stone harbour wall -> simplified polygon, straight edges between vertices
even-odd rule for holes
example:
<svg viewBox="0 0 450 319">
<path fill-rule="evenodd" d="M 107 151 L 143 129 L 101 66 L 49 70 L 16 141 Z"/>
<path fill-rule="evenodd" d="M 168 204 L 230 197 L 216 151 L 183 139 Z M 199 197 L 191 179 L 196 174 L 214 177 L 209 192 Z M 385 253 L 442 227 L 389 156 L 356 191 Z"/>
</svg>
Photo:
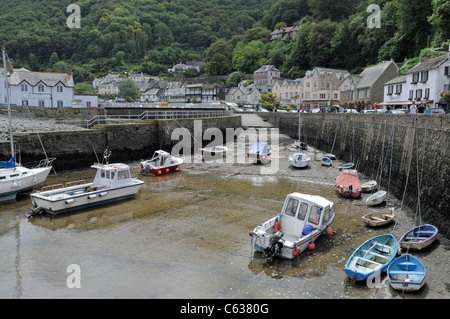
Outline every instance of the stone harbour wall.
<svg viewBox="0 0 450 319">
<path fill-rule="evenodd" d="M 365 178 L 379 180 L 383 190 L 387 190 L 419 215 L 419 209 L 423 223 L 431 223 L 438 227 L 440 233 L 450 238 L 450 115 L 438 115 L 344 114 L 320 114 L 302 113 L 300 117 L 301 125 L 301 141 L 326 153 L 333 153 L 341 161 L 355 163 L 357 169 Z M 259 115 L 280 129 L 280 133 L 286 134 L 297 140 L 299 118 L 298 113 L 263 113 Z"/>
</svg>

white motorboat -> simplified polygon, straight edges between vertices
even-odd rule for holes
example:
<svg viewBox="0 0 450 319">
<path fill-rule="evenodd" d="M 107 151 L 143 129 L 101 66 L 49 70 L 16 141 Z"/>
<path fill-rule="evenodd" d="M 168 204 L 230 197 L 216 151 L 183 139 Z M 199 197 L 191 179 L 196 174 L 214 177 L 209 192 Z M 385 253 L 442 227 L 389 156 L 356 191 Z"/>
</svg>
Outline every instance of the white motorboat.
<svg viewBox="0 0 450 319">
<path fill-rule="evenodd" d="M 42 184 L 46 179 L 51 171 L 54 158 L 48 158 L 41 160 L 37 166 L 32 168 L 27 168 L 16 162 L 14 149 L 13 134 L 9 96 L 9 88 L 8 71 L 13 68 L 7 68 L 7 62 L 5 50 L 3 48 L 2 52 L 4 68 L 3 70 L 3 74 L 5 78 L 7 106 L 8 107 L 9 130 L 11 150 L 11 157 L 9 161 L 0 161 L 0 203 L 8 201 L 15 200 L 18 193 L 28 191 Z"/>
<path fill-rule="evenodd" d="M 288 160 L 291 165 L 298 168 L 302 168 L 308 166 L 311 159 L 310 158 L 310 157 L 303 153 L 296 153 L 292 155 L 291 155 Z"/>
<path fill-rule="evenodd" d="M 36 213 L 46 212 L 55 215 L 91 207 L 133 197 L 140 189 L 144 185 L 143 181 L 131 177 L 130 168 L 128 165 L 121 163 L 108 164 L 108 160 L 110 152 L 105 151 L 106 164 L 100 163 L 96 163 L 90 167 L 97 169 L 97 173 L 92 183 L 85 183 L 81 181 L 67 183 L 64 188 L 62 184 L 43 187 L 42 191 L 36 191 L 30 194 L 33 207 L 32 211 Z"/>
<path fill-rule="evenodd" d="M 174 156 L 169 153 L 162 150 L 157 150 L 154 154 L 150 160 L 146 160 L 141 162 L 141 173 L 146 174 L 156 175 L 160 175 L 164 173 L 168 173 L 177 170 L 181 170 L 181 166 L 184 162 L 181 157 Z"/>
<path fill-rule="evenodd" d="M 332 233 L 331 225 L 335 218 L 334 207 L 334 203 L 320 196 L 304 194 L 295 192 L 287 195 L 281 213 L 256 227 L 256 228 L 248 234 L 252 237 L 252 243 L 257 251 L 263 252 L 263 255 L 271 259 L 275 256 L 291 260 L 307 249 L 314 249 L 314 243 L 325 230 L 328 234 Z"/>
</svg>

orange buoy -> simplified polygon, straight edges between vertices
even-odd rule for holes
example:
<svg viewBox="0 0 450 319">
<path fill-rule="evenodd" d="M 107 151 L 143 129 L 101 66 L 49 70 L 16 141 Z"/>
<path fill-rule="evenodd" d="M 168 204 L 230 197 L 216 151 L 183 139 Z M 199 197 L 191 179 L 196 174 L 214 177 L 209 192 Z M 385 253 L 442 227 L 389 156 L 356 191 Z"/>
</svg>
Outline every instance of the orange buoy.
<svg viewBox="0 0 450 319">
<path fill-rule="evenodd" d="M 293 256 L 295 257 L 299 255 L 301 251 L 301 248 L 300 247 L 296 247 L 293 252 Z"/>
<path fill-rule="evenodd" d="M 331 227 L 327 227 L 326 229 L 326 233 L 329 235 L 333 234 L 333 229 Z"/>
<path fill-rule="evenodd" d="M 162 173 L 161 170 L 158 170 L 158 174 L 161 174 Z"/>
<path fill-rule="evenodd" d="M 274 225 L 275 231 L 276 232 L 280 231 L 281 233 L 281 224 L 278 220 Z"/>
<path fill-rule="evenodd" d="M 315 244 L 313 243 L 309 243 L 308 246 L 309 251 L 310 250 L 314 250 L 315 248 Z"/>
<path fill-rule="evenodd" d="M 166 168 L 166 172 L 169 172 L 169 168 Z"/>
</svg>

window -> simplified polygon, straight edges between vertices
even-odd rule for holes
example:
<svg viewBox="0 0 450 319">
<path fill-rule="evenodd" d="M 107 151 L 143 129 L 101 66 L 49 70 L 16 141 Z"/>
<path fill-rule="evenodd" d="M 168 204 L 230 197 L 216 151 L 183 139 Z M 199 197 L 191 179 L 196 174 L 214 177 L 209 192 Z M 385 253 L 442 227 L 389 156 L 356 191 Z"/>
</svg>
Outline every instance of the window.
<svg viewBox="0 0 450 319">
<path fill-rule="evenodd" d="M 287 205 L 285 212 L 286 215 L 294 217 L 296 213 L 298 207 L 299 201 L 295 199 L 291 198 L 290 198 Z"/>
<path fill-rule="evenodd" d="M 320 95 L 320 99 L 323 100 L 325 99 L 325 93 L 321 93 Z"/>
<path fill-rule="evenodd" d="M 63 86 L 62 85 L 58 85 L 57 88 L 57 92 L 61 93 L 62 91 L 63 93 Z"/>
<path fill-rule="evenodd" d="M 306 88 L 310 88 L 310 82 L 306 82 Z"/>
<path fill-rule="evenodd" d="M 105 178 L 105 171 L 103 168 L 101 171 L 101 178 Z"/>
<path fill-rule="evenodd" d="M 428 79 L 428 71 L 423 71 L 425 72 L 421 72 L 421 78 L 420 82 L 426 82 Z"/>
<path fill-rule="evenodd" d="M 393 93 L 393 85 L 389 85 L 388 87 L 388 91 L 387 95 L 392 95 Z"/>
<path fill-rule="evenodd" d="M 322 223 L 324 223 L 328 222 L 331 217 L 332 213 L 331 215 L 331 210 L 329 206 L 324 208 L 324 213 Z"/>
<path fill-rule="evenodd" d="M 412 81 L 411 84 L 416 84 L 419 80 L 419 73 L 413 73 Z"/>
<path fill-rule="evenodd" d="M 321 209 L 322 211 L 321 207 L 317 206 L 315 206 L 311 211 L 308 220 L 308 222 L 318 225 L 320 221 Z"/>
<path fill-rule="evenodd" d="M 22 106 L 28 106 L 28 100 L 22 100 Z"/>
<path fill-rule="evenodd" d="M 420 100 L 422 97 L 422 89 L 417 89 L 416 92 L 416 100 Z"/>
<path fill-rule="evenodd" d="M 397 84 L 396 86 L 396 90 L 395 94 L 401 94 L 402 92 L 402 84 Z"/>
<path fill-rule="evenodd" d="M 430 90 L 428 87 L 426 90 L 425 88 L 425 93 L 424 98 L 427 99 L 429 98 L 430 94 Z"/>
<path fill-rule="evenodd" d="M 450 76 L 450 67 L 448 66 L 446 66 L 444 70 L 444 75 L 449 76 Z"/>
<path fill-rule="evenodd" d="M 58 108 L 62 108 L 63 106 L 63 101 L 62 100 L 58 100 L 57 102 L 57 106 Z"/>
<path fill-rule="evenodd" d="M 22 92 L 26 92 L 28 90 L 28 86 L 26 84 L 22 84 L 21 86 L 21 90 Z"/>
<path fill-rule="evenodd" d="M 38 87 L 38 92 L 44 92 L 44 85 L 43 84 L 39 84 Z"/>
<path fill-rule="evenodd" d="M 131 178 L 130 177 L 130 174 L 128 170 L 123 170 L 125 171 L 119 171 L 118 174 L 118 180 L 122 180 Z"/>
<path fill-rule="evenodd" d="M 310 93 L 308 92 L 306 93 L 305 94 L 305 99 L 308 100 L 310 99 Z"/>
<path fill-rule="evenodd" d="M 300 206 L 300 209 L 297 217 L 298 219 L 303 221 L 305 219 L 308 209 L 308 204 L 303 202 L 302 202 Z"/>
<path fill-rule="evenodd" d="M 39 100 L 38 102 L 38 106 L 43 107 L 45 107 L 45 101 L 43 100 Z"/>
<path fill-rule="evenodd" d="M 338 98 L 338 93 L 334 93 L 334 99 L 337 100 Z"/>
<path fill-rule="evenodd" d="M 414 91 L 415 90 L 410 90 L 409 93 L 409 100 L 412 100 L 413 99 Z"/>
</svg>

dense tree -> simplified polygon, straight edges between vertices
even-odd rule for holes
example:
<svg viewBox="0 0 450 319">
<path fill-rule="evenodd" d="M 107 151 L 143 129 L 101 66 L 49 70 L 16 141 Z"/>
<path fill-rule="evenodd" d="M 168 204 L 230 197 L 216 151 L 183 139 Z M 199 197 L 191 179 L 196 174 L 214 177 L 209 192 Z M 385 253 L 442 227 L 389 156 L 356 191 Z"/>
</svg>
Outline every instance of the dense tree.
<svg viewBox="0 0 450 319">
<path fill-rule="evenodd" d="M 205 54 L 206 70 L 208 74 L 213 75 L 224 75 L 229 74 L 232 70 L 232 64 L 231 66 L 232 58 L 232 49 L 230 45 L 224 40 L 219 40 L 212 44 L 209 48 L 205 50 Z"/>
<path fill-rule="evenodd" d="M 120 96 L 123 98 L 128 102 L 134 101 L 138 99 L 139 99 L 139 88 L 135 83 L 134 81 L 130 79 L 126 79 L 126 80 L 121 81 L 118 86 Z"/>
</svg>

